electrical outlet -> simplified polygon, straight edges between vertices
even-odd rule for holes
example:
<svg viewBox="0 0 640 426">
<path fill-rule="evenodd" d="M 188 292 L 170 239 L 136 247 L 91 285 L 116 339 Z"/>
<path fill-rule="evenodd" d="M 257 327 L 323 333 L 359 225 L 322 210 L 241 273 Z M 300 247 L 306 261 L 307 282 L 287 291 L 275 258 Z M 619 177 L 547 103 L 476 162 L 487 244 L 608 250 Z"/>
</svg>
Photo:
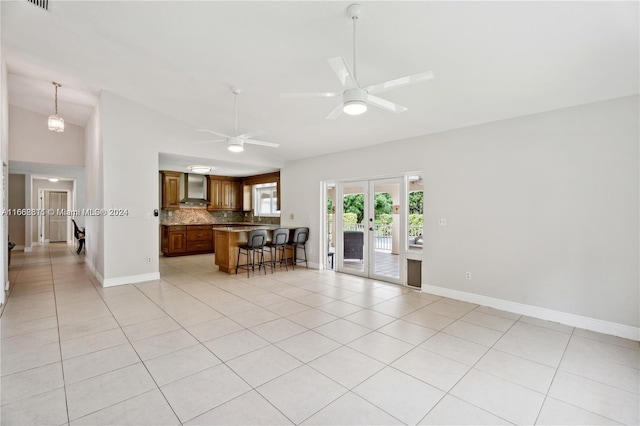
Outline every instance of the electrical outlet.
<svg viewBox="0 0 640 426">
<path fill-rule="evenodd" d="M 446 218 L 440 218 L 438 223 L 439 225 L 439 226 L 443 227 L 447 226 L 447 222 Z"/>
<path fill-rule="evenodd" d="M 151 263 L 152 261 L 152 257 L 147 257 L 147 263 Z"/>
<path fill-rule="evenodd" d="M 465 275 L 465 279 L 467 280 L 471 280 L 471 272 L 466 272 Z"/>
<path fill-rule="evenodd" d="M 289 218 L 291 220 L 295 219 L 294 218 L 294 213 L 290 213 Z"/>
</svg>

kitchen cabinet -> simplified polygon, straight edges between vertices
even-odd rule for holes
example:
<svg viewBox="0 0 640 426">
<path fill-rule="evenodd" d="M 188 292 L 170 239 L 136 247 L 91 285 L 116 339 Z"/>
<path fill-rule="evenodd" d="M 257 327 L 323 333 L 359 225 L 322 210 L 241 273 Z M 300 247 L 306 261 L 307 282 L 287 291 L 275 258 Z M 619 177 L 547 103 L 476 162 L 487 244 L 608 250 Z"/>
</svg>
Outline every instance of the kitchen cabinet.
<svg viewBox="0 0 640 426">
<path fill-rule="evenodd" d="M 186 226 L 166 226 L 162 225 L 162 251 L 165 255 L 169 256 L 182 255 L 186 253 L 187 245 L 187 235 Z"/>
<path fill-rule="evenodd" d="M 220 176 L 209 176 L 209 195 L 210 203 L 208 207 L 209 210 L 242 210 L 242 182 L 238 179 Z"/>
<path fill-rule="evenodd" d="M 213 251 L 213 233 L 211 225 L 189 225 L 187 228 L 187 238 L 186 242 L 188 254 L 203 253 L 208 253 Z"/>
<path fill-rule="evenodd" d="M 161 171 L 162 179 L 162 203 L 161 208 L 167 210 L 176 210 L 180 208 L 180 178 L 181 174 L 180 172 L 166 171 Z"/>
<path fill-rule="evenodd" d="M 176 256 L 197 254 L 210 253 L 214 253 L 214 234 L 212 230 L 212 225 L 162 225 L 162 252 L 167 256 Z"/>
<path fill-rule="evenodd" d="M 253 186 L 263 184 L 275 184 L 277 193 L 277 210 L 281 210 L 280 181 L 280 172 L 274 172 L 259 175 L 249 176 L 242 179 L 241 186 L 241 195 L 243 198 L 243 205 L 240 207 L 247 211 L 251 211 L 253 208 L 252 204 L 253 194 Z"/>
</svg>

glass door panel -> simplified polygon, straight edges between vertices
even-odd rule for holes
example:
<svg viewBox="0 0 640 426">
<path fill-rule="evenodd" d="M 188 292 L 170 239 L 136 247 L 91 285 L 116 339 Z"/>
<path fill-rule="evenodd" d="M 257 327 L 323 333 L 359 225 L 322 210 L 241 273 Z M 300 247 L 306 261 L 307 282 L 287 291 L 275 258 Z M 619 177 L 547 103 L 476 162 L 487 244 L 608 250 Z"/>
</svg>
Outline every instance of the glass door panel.
<svg viewBox="0 0 640 426">
<path fill-rule="evenodd" d="M 387 179 L 370 181 L 370 192 L 372 196 L 370 202 L 371 206 L 370 210 L 374 215 L 369 218 L 370 258 L 370 277 L 398 283 L 402 280 L 400 272 L 402 239 L 401 207 L 403 203 L 401 191 L 402 185 L 402 179 Z"/>
<path fill-rule="evenodd" d="M 335 239 L 337 243 L 336 247 L 337 267 L 339 271 L 362 276 L 368 276 L 368 262 L 367 255 L 368 251 L 367 222 L 369 208 L 368 203 L 368 181 L 343 183 L 339 185 L 337 197 L 340 201 L 337 206 L 337 223 Z"/>
</svg>

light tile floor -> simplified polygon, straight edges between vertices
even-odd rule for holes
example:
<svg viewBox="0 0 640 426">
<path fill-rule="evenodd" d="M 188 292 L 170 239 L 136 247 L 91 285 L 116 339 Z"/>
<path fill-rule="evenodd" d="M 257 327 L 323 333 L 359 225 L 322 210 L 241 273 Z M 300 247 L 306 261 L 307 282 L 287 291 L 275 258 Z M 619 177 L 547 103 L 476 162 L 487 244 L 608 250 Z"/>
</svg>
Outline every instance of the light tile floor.
<svg viewBox="0 0 640 426">
<path fill-rule="evenodd" d="M 217 272 L 210 255 L 160 259 L 162 280 L 103 289 L 72 250 L 64 244 L 50 244 L 27 254 L 14 252 L 9 276 L 13 286 L 1 318 L 1 423 L 37 425 L 224 425 L 475 424 L 639 424 L 639 343 L 415 291 L 398 286 L 343 274 L 299 268 L 267 275 L 231 276 Z"/>
</svg>

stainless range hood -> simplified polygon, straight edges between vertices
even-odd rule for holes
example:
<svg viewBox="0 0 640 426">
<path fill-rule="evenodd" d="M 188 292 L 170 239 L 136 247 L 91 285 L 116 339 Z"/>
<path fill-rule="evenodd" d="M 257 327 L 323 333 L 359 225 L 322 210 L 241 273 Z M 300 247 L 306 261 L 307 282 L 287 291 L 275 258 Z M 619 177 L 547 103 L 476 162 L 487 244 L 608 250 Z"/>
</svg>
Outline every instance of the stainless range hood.
<svg viewBox="0 0 640 426">
<path fill-rule="evenodd" d="M 184 173 L 181 177 L 181 207 L 205 208 L 210 203 L 207 199 L 207 183 L 208 177 L 204 175 Z"/>
</svg>

